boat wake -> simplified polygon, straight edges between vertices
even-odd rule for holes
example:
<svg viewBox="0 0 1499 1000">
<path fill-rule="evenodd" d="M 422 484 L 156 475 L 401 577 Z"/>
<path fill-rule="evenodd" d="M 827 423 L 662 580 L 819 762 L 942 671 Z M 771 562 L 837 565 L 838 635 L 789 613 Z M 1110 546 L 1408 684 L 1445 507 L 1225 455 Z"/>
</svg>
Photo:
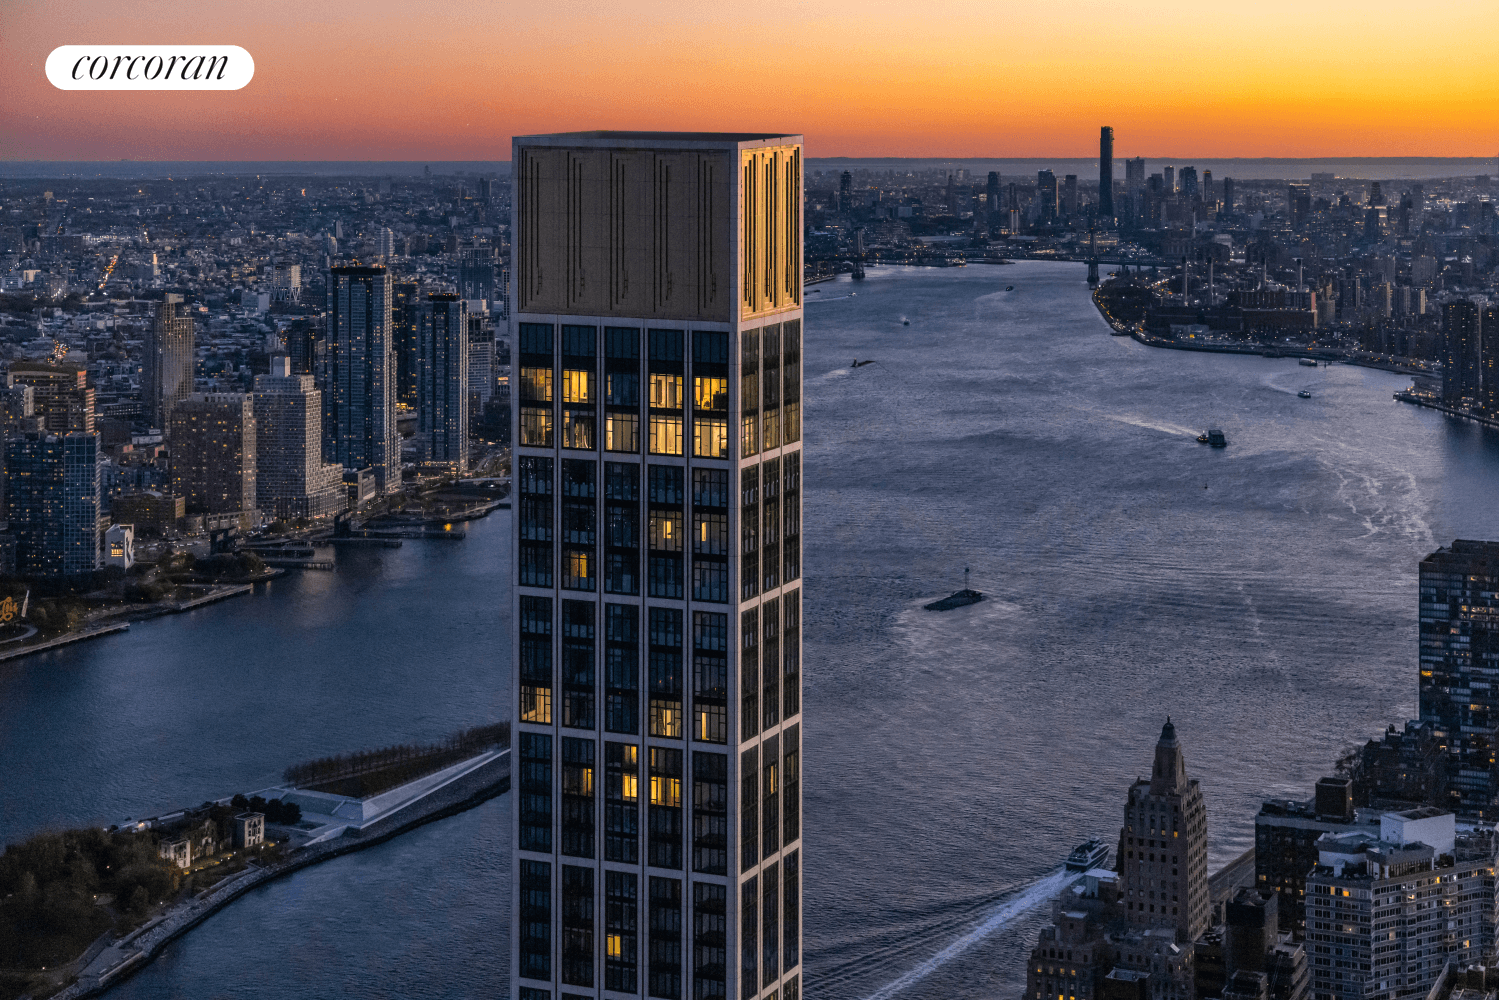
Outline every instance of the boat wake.
<svg viewBox="0 0 1499 1000">
<path fill-rule="evenodd" d="M 864 1000 L 889 1000 L 918 983 L 954 960 L 977 944 L 1001 930 L 1012 922 L 1051 899 L 1061 890 L 1068 876 L 1064 869 L 1043 878 L 1020 892 L 1001 901 L 976 925 L 933 955 L 891 982 L 869 994 Z"/>
</svg>

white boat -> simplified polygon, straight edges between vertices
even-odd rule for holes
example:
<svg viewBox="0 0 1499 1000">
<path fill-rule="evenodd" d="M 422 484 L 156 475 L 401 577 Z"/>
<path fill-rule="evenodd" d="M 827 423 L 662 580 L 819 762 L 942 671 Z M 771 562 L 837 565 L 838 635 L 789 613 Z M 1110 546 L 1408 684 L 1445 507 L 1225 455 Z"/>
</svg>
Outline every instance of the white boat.
<svg viewBox="0 0 1499 1000">
<path fill-rule="evenodd" d="M 1101 838 L 1093 838 L 1074 848 L 1067 858 L 1065 864 L 1065 870 L 1070 873 L 1081 873 L 1105 866 L 1109 856 L 1109 848 Z"/>
</svg>

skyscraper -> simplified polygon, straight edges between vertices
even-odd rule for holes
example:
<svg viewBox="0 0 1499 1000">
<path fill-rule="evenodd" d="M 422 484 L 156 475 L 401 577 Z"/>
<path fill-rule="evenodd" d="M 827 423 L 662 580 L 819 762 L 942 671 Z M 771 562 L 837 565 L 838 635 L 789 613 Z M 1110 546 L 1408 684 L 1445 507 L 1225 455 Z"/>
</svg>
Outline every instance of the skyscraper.
<svg viewBox="0 0 1499 1000">
<path fill-rule="evenodd" d="M 1235 188 L 1234 178 L 1228 177 L 1223 180 L 1223 210 L 1230 213 L 1234 210 Z"/>
<path fill-rule="evenodd" d="M 986 205 L 988 217 L 987 223 L 990 236 L 996 236 L 1002 225 L 1001 216 L 1001 185 L 999 172 L 991 171 L 987 174 L 986 195 Z"/>
<path fill-rule="evenodd" d="M 1128 193 L 1136 195 L 1144 190 L 1146 182 L 1146 163 L 1143 157 L 1135 157 L 1125 161 L 1125 186 Z"/>
<path fill-rule="evenodd" d="M 401 489 L 400 443 L 396 422 L 396 359 L 392 338 L 392 281 L 384 266 L 347 265 L 331 267 L 328 285 L 327 338 L 327 380 L 324 390 L 324 455 L 350 471 L 366 468 L 373 470 L 378 492 L 391 495 Z"/>
<path fill-rule="evenodd" d="M 1197 781 L 1187 779 L 1183 755 L 1173 725 L 1168 717 L 1157 744 L 1151 778 L 1136 781 L 1129 791 L 1117 865 L 1123 885 L 1128 921 L 1133 927 L 1174 927 L 1178 942 L 1193 942 L 1207 929 L 1210 917 L 1207 880 L 1206 821 L 1205 805 Z"/>
<path fill-rule="evenodd" d="M 1113 127 L 1102 126 L 1100 136 L 1100 167 L 1099 216 L 1104 219 L 1112 219 L 1115 213 L 1113 194 Z"/>
<path fill-rule="evenodd" d="M 1069 174 L 1064 177 L 1061 194 L 1062 210 L 1063 215 L 1069 218 L 1076 216 L 1078 208 L 1078 192 L 1077 175 Z"/>
<path fill-rule="evenodd" d="M 1443 304 L 1443 402 L 1454 406 L 1467 397 L 1477 398 L 1480 391 L 1480 309 L 1473 301 L 1461 299 Z"/>
<path fill-rule="evenodd" d="M 322 393 L 315 387 L 312 375 L 292 373 L 288 356 L 279 355 L 271 357 L 269 374 L 256 376 L 253 398 L 256 447 L 255 505 L 265 516 L 286 519 L 313 518 L 336 514 L 343 506 L 345 492 L 342 481 L 343 466 L 323 461 Z"/>
<path fill-rule="evenodd" d="M 1499 543 L 1459 540 L 1428 555 L 1419 565 L 1419 670 L 1418 701 L 1420 721 L 1432 723 L 1438 737 L 1444 739 L 1453 750 L 1452 784 L 1455 810 L 1465 815 L 1491 820 L 1499 816 L 1499 781 L 1495 774 L 1495 729 L 1499 724 L 1499 697 L 1487 678 L 1499 664 L 1499 617 L 1489 611 L 1499 587 Z"/>
<path fill-rule="evenodd" d="M 1049 169 L 1038 170 L 1037 191 L 1037 197 L 1039 209 L 1039 221 L 1044 224 L 1052 222 L 1056 219 L 1059 201 L 1057 180 L 1053 171 Z"/>
<path fill-rule="evenodd" d="M 418 414 L 420 432 L 427 436 L 429 457 L 433 461 L 454 463 L 459 472 L 466 471 L 468 459 L 469 395 L 469 319 L 465 300 L 453 293 L 433 293 L 428 295 L 421 309 L 419 340 Z"/>
<path fill-rule="evenodd" d="M 392 348 L 396 355 L 397 404 L 415 408 L 417 399 L 417 380 L 419 368 L 418 334 L 423 292 L 422 285 L 416 281 L 399 281 L 393 283 Z"/>
<path fill-rule="evenodd" d="M 250 395 L 239 393 L 193 393 L 173 407 L 170 431 L 171 480 L 173 493 L 185 498 L 190 513 L 239 514 L 242 527 L 251 526 L 256 503 L 257 442 L 254 412 Z"/>
<path fill-rule="evenodd" d="M 6 442 L 7 497 L 11 531 L 16 540 L 16 572 L 22 576 L 48 577 L 77 576 L 93 572 L 100 567 L 100 516 L 102 501 L 102 484 L 97 434 L 89 433 L 52 434 L 30 431 Z"/>
<path fill-rule="evenodd" d="M 180 295 L 167 293 L 157 310 L 153 324 L 148 332 L 143 354 L 142 395 L 148 424 L 166 432 L 173 407 L 193 391 L 194 363 L 194 321 L 186 312 Z"/>
<path fill-rule="evenodd" d="M 513 405 L 517 494 L 515 620 L 517 791 L 511 996 L 516 1000 L 619 994 L 675 1000 L 799 1000 L 801 968 L 800 764 L 802 169 L 800 136 L 597 132 L 514 139 L 513 243 L 519 384 Z"/>
<path fill-rule="evenodd" d="M 1499 414 L 1499 306 L 1486 305 L 1482 308 L 1480 320 L 1479 385 L 1481 405 L 1485 412 L 1491 415 Z M 1401 289 L 1403 296 L 1403 313 L 1410 315 L 1413 311 L 1410 301 L 1411 289 L 1407 286 Z"/>
<path fill-rule="evenodd" d="M 1195 166 L 1190 165 L 1182 167 L 1179 175 L 1179 179 L 1182 195 L 1188 199 L 1196 197 L 1199 193 L 1197 172 Z"/>
</svg>

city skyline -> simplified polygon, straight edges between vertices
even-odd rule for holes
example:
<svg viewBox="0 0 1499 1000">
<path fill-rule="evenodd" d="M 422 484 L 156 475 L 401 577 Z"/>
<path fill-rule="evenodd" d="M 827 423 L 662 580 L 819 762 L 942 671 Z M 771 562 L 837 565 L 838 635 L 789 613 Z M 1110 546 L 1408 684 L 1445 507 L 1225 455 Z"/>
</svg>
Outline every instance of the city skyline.
<svg viewBox="0 0 1499 1000">
<path fill-rule="evenodd" d="M 1442 13 L 1470 44 L 1451 47 L 1440 32 L 1403 38 L 1399 57 L 1370 58 L 1390 45 L 1385 26 L 1403 14 L 1394 4 L 1297 6 L 1279 1 L 1253 18 L 1210 12 L 1189 20 L 1135 3 L 1102 10 L 1073 1 L 1056 8 L 995 12 L 977 2 L 947 8 L 942 19 L 921 18 L 897 3 L 863 9 L 855 27 L 838 10 L 810 11 L 787 4 L 773 17 L 635 2 L 607 11 L 495 10 L 464 1 L 447 5 L 449 19 L 504 27 L 504 45 L 487 31 L 452 33 L 443 17 L 414 18 L 392 2 L 360 7 L 359 16 L 316 15 L 287 3 L 269 4 L 253 23 L 234 12 L 167 2 L 136 18 L 94 0 L 16 7 L 0 42 L 0 84 L 12 98 L 0 115 L 4 159 L 206 158 L 495 159 L 506 155 L 511 135 L 599 127 L 690 130 L 793 125 L 809 139 L 808 155 L 992 155 L 1039 150 L 1081 156 L 1097 151 L 1086 133 L 1105 120 L 1117 130 L 1122 158 L 1191 146 L 1200 156 L 1402 155 L 1490 156 L 1499 115 L 1483 97 L 1499 84 L 1499 70 L 1481 55 L 1499 36 L 1489 9 L 1467 0 L 1445 3 Z M 244 91 L 219 93 L 57 92 L 41 73 L 46 54 L 61 44 L 163 43 L 243 44 L 256 59 L 256 77 Z M 371 64 L 411 84 L 368 99 Z M 759 51 L 776 51 L 771 84 L 765 85 Z M 1225 73 L 1224 38 L 1235 44 Z M 441 80 L 424 72 L 441 61 Z"/>
</svg>

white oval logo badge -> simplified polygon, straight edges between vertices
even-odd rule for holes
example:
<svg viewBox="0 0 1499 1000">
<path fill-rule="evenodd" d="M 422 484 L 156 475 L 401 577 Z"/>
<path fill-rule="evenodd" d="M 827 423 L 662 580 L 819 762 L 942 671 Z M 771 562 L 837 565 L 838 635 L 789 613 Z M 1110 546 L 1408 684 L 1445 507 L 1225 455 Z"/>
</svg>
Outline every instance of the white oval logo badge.
<svg viewBox="0 0 1499 1000">
<path fill-rule="evenodd" d="M 63 90 L 238 90 L 247 85 L 254 75 L 254 60 L 243 47 L 228 45 L 193 46 L 185 45 L 127 46 L 123 45 L 64 45 L 53 50 L 45 61 L 46 76 L 54 87 Z"/>
</svg>

